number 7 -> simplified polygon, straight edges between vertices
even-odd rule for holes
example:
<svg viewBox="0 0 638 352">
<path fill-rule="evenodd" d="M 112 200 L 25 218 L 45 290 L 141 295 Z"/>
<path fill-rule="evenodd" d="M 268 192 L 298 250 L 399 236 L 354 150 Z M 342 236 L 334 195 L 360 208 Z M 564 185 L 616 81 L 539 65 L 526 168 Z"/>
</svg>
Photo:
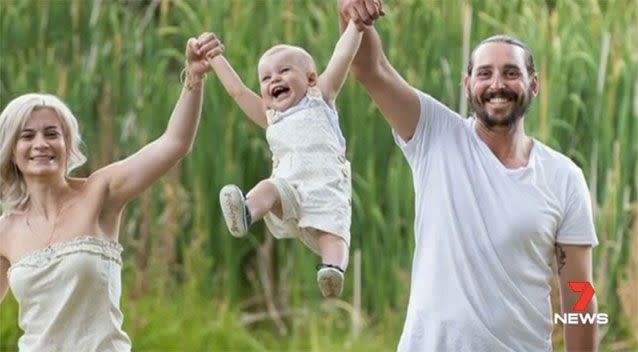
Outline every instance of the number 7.
<svg viewBox="0 0 638 352">
<path fill-rule="evenodd" d="M 590 282 L 586 281 L 570 281 L 569 284 L 570 287 L 573 292 L 582 292 L 578 300 L 572 309 L 579 312 L 585 311 L 590 302 L 594 295 L 595 291 L 593 287 Z"/>
</svg>

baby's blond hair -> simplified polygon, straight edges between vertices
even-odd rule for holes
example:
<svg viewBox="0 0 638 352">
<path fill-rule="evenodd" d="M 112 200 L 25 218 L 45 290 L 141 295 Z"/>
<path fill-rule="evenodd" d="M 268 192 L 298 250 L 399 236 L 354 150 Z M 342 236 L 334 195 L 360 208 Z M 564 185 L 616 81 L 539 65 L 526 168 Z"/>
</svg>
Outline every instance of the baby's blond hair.
<svg viewBox="0 0 638 352">
<path fill-rule="evenodd" d="M 297 64 L 304 68 L 309 72 L 316 72 L 316 65 L 314 60 L 312 56 L 304 49 L 300 47 L 286 44 L 279 44 L 270 48 L 264 52 L 259 60 L 258 67 L 261 65 L 263 59 L 268 56 L 284 51 L 289 51 L 294 54 L 295 60 Z"/>
</svg>

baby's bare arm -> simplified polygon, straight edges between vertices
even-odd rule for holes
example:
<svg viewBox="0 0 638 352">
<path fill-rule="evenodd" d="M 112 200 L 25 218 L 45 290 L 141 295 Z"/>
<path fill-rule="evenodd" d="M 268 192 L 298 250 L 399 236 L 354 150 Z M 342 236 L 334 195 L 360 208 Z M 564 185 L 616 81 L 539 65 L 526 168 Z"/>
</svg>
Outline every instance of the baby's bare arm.
<svg viewBox="0 0 638 352">
<path fill-rule="evenodd" d="M 361 41 L 362 33 L 358 31 L 353 21 L 349 21 L 347 27 L 336 44 L 333 54 L 326 68 L 319 78 L 319 87 L 325 100 L 333 107 L 336 99 L 347 77 L 352 62 L 359 48 Z"/>
<path fill-rule="evenodd" d="M 220 54 L 211 59 L 210 63 L 228 93 L 235 101 L 249 118 L 263 128 L 267 128 L 266 110 L 261 97 L 247 87 L 225 57 Z"/>
</svg>

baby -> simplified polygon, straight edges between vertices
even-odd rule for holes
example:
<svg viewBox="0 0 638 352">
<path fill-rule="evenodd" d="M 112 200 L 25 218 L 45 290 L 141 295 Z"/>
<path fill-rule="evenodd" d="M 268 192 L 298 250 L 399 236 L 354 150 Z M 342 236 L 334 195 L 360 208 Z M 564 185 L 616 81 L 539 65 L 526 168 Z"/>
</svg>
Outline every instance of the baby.
<svg viewBox="0 0 638 352">
<path fill-rule="evenodd" d="M 337 43 L 332 56 L 324 72 L 319 76 L 312 56 L 302 48 L 289 45 L 277 45 L 267 50 L 259 60 L 258 68 L 261 96 L 248 89 L 222 54 L 211 59 L 211 64 L 225 88 L 250 119 L 266 129 L 266 136 L 272 155 L 273 166 L 270 178 L 261 181 L 245 195 L 236 185 L 225 185 L 220 192 L 220 202 L 226 224 L 233 235 L 239 237 L 245 235 L 252 224 L 263 218 L 270 232 L 277 238 L 298 238 L 322 258 L 322 262 L 317 268 L 317 281 L 323 297 L 338 297 L 342 292 L 350 239 L 351 211 L 351 175 L 350 164 L 345 156 L 345 140 L 339 126 L 335 102 L 349 71 L 350 66 L 361 42 L 361 34 L 351 21 Z"/>
</svg>

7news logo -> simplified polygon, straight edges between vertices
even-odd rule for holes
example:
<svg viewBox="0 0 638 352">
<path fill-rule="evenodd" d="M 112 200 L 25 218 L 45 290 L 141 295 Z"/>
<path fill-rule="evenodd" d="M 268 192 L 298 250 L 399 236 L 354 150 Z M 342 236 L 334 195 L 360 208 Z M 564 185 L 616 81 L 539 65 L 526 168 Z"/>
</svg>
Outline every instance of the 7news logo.
<svg viewBox="0 0 638 352">
<path fill-rule="evenodd" d="M 591 324 L 596 323 L 600 325 L 609 323 L 608 313 L 564 313 L 562 314 L 554 313 L 554 324 L 560 322 L 565 325 Z M 585 312 L 595 293 L 594 289 L 590 282 L 584 281 L 570 281 L 569 284 L 571 290 L 576 293 L 580 293 L 580 296 L 578 300 L 572 308 L 572 311 L 577 312 Z"/>
</svg>

